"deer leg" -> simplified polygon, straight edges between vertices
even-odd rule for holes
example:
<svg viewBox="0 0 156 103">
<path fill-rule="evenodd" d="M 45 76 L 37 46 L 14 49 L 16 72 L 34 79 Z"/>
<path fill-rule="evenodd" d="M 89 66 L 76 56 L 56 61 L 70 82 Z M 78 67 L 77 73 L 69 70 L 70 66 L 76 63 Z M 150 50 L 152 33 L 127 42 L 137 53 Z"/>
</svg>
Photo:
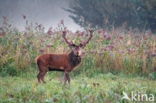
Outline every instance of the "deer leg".
<svg viewBox="0 0 156 103">
<path fill-rule="evenodd" d="M 37 76 L 39 84 L 40 82 L 41 84 L 41 80 L 44 84 L 45 83 L 44 78 L 44 77 L 47 72 L 47 68 L 45 66 L 39 65 L 38 64 L 39 72 Z"/>
<path fill-rule="evenodd" d="M 64 86 L 66 84 L 67 78 L 67 72 L 64 72 Z"/>
<path fill-rule="evenodd" d="M 40 82 L 41 84 L 41 72 L 39 72 L 37 76 L 39 84 Z"/>
<path fill-rule="evenodd" d="M 70 85 L 70 79 L 69 74 L 70 73 L 66 72 L 64 74 L 64 84 L 66 84 L 67 80 Z"/>
<path fill-rule="evenodd" d="M 68 72 L 67 74 L 67 78 L 69 85 L 70 83 L 70 77 Z"/>
<path fill-rule="evenodd" d="M 37 74 L 38 81 L 40 84 L 42 80 L 43 83 L 45 83 L 44 78 L 45 72 L 39 72 L 38 76 Z"/>
<path fill-rule="evenodd" d="M 41 79 L 43 83 L 47 83 L 44 81 L 45 74 L 48 72 L 46 71 L 45 71 L 41 73 Z"/>
</svg>

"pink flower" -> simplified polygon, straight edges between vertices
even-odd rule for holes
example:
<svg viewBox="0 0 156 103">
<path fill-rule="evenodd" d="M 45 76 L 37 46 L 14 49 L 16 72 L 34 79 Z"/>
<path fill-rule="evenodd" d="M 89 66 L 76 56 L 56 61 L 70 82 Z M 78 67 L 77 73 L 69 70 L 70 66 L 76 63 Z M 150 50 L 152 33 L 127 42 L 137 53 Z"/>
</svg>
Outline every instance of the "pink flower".
<svg viewBox="0 0 156 103">
<path fill-rule="evenodd" d="M 106 31 L 103 35 L 106 40 L 111 40 L 112 37 L 111 37 Z"/>
<path fill-rule="evenodd" d="M 109 45 L 107 48 L 110 50 L 113 50 L 114 46 L 113 45 Z"/>
<path fill-rule="evenodd" d="M 53 33 L 52 28 L 51 26 L 47 32 L 48 35 L 52 35 Z"/>
<path fill-rule="evenodd" d="M 50 44 L 45 47 L 50 48 L 54 45 L 50 45 Z"/>
<path fill-rule="evenodd" d="M 39 51 L 40 53 L 44 53 L 46 51 L 44 49 L 40 49 Z"/>
<path fill-rule="evenodd" d="M 123 38 L 123 36 L 119 36 L 119 39 L 122 40 Z"/>
</svg>

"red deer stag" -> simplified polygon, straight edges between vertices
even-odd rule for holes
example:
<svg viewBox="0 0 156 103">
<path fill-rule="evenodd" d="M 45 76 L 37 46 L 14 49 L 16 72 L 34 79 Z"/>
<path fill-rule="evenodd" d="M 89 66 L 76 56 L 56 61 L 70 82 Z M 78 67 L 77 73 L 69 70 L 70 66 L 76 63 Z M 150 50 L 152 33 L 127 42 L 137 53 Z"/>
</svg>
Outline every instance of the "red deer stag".
<svg viewBox="0 0 156 103">
<path fill-rule="evenodd" d="M 49 71 L 60 71 L 64 72 L 64 83 L 65 85 L 67 80 L 69 84 L 70 82 L 69 72 L 71 72 L 79 63 L 80 65 L 81 59 L 81 55 L 82 57 L 81 53 L 82 55 L 81 49 L 85 47 L 87 43 L 91 40 L 93 32 L 93 30 L 89 30 L 90 34 L 90 36 L 87 40 L 83 42 L 78 45 L 74 44 L 72 41 L 68 41 L 66 37 L 66 33 L 68 32 L 64 31 L 63 30 L 63 35 L 62 35 L 65 41 L 71 49 L 71 52 L 68 54 L 44 54 L 37 57 L 37 59 L 36 59 L 39 70 L 39 72 L 37 76 L 39 84 L 42 80 L 43 83 L 45 83 L 44 78 L 45 74 Z"/>
</svg>

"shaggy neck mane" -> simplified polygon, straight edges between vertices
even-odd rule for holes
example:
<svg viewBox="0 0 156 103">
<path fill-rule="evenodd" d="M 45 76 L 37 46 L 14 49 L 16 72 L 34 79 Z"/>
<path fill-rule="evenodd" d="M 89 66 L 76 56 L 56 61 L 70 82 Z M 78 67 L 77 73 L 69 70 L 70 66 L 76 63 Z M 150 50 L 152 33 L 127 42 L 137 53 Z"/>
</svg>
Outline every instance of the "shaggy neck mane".
<svg viewBox="0 0 156 103">
<path fill-rule="evenodd" d="M 69 53 L 69 61 L 72 67 L 73 66 L 74 67 L 78 65 L 81 61 L 81 57 L 74 54 L 73 50 L 72 52 Z"/>
</svg>

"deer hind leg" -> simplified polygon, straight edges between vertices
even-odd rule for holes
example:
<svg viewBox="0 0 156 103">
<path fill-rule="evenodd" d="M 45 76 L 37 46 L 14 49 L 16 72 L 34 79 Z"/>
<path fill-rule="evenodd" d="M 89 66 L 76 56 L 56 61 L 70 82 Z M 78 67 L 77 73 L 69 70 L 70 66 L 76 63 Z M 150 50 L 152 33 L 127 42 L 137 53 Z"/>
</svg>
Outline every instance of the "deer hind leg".
<svg viewBox="0 0 156 103">
<path fill-rule="evenodd" d="M 70 85 L 70 79 L 69 74 L 70 73 L 66 72 L 64 74 L 64 84 L 66 84 L 67 80 Z"/>
<path fill-rule="evenodd" d="M 39 66 L 39 72 L 37 76 L 39 84 L 40 82 L 41 84 L 41 80 L 43 83 L 47 83 L 44 81 L 44 77 L 47 72 L 47 68 L 43 66 Z"/>
<path fill-rule="evenodd" d="M 47 83 L 44 81 L 45 74 L 46 76 L 47 71 L 45 71 L 41 73 L 41 79 L 43 83 Z"/>
</svg>

